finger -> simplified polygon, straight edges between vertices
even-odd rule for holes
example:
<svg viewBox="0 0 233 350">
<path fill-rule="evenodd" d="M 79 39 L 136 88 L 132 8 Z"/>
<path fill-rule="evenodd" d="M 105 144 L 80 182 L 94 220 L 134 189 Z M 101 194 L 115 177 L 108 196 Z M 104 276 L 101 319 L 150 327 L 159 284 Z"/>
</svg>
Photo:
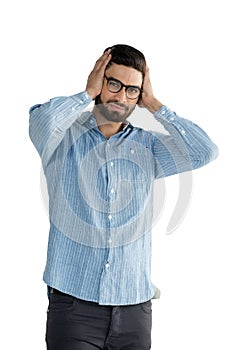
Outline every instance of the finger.
<svg viewBox="0 0 233 350">
<path fill-rule="evenodd" d="M 111 59 L 111 54 L 109 54 L 100 61 L 97 69 L 103 73 L 104 73 L 105 70 L 107 65 Z"/>
<path fill-rule="evenodd" d="M 145 74 L 143 82 L 143 90 L 145 87 L 146 86 L 150 83 L 150 81 L 149 69 L 148 65 L 146 65 Z"/>
<path fill-rule="evenodd" d="M 106 51 L 96 62 L 94 69 L 98 70 L 99 68 L 100 70 L 100 67 L 103 67 L 101 66 L 105 64 L 106 66 L 107 64 L 111 58 L 110 51 L 111 53 L 111 49 L 110 49 Z"/>
<path fill-rule="evenodd" d="M 148 65 L 146 65 L 145 76 L 147 78 L 149 78 L 149 69 Z"/>
<path fill-rule="evenodd" d="M 110 49 L 108 50 L 102 54 L 96 62 L 97 63 L 101 62 L 102 61 L 107 57 L 108 57 L 109 54 L 111 50 Z"/>
</svg>

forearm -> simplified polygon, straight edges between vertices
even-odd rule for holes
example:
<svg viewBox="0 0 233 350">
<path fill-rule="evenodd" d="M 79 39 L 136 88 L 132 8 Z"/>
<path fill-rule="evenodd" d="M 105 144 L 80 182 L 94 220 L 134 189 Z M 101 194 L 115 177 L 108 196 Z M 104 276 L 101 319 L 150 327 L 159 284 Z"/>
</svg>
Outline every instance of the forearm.
<svg viewBox="0 0 233 350">
<path fill-rule="evenodd" d="M 148 101 L 150 102 L 147 102 L 147 104 L 146 108 L 153 114 L 159 111 L 159 110 L 163 105 L 162 103 L 155 98 L 153 96 L 153 98 Z"/>
<path fill-rule="evenodd" d="M 178 149 L 180 153 L 179 157 L 183 156 L 183 159 L 189 159 L 192 165 L 193 169 L 203 166 L 216 158 L 218 154 L 218 148 L 209 137 L 199 126 L 195 124 L 191 121 L 180 117 L 174 112 L 169 109 L 165 106 L 162 106 L 158 111 L 154 113 L 154 117 L 160 122 L 169 133 L 169 137 L 164 136 L 164 141 L 166 144 L 166 139 L 168 140 L 170 149 Z"/>
</svg>

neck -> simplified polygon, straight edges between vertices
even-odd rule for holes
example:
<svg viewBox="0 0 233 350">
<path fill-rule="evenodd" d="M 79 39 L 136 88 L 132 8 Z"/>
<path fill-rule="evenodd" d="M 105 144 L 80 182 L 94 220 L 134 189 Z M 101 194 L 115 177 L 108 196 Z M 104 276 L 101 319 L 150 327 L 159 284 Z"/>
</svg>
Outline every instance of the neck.
<svg viewBox="0 0 233 350">
<path fill-rule="evenodd" d="M 123 126 L 123 123 L 121 122 L 111 122 L 108 120 L 94 107 L 93 112 L 93 114 L 95 117 L 98 128 L 103 135 L 108 139 L 115 134 L 122 130 Z"/>
</svg>

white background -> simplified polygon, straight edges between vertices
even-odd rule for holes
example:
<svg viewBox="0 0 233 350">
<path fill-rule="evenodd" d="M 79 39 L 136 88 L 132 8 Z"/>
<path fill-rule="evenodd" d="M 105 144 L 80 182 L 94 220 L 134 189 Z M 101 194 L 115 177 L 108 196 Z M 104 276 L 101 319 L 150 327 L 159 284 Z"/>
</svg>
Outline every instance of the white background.
<svg viewBox="0 0 233 350">
<path fill-rule="evenodd" d="M 232 61 L 232 13 L 230 1 L 203 0 L 115 1 L 44 1 L 23 0 L 5 2 L 0 8 L 1 58 L 1 212 L 1 234 L 0 257 L 1 279 L 1 326 L 0 349 L 45 350 L 44 339 L 47 303 L 46 290 L 42 277 L 45 263 L 49 223 L 40 192 L 40 159 L 28 137 L 28 110 L 31 105 L 44 102 L 57 95 L 70 95 L 85 89 L 86 79 L 96 60 L 107 46 L 119 43 L 132 45 L 144 52 L 150 68 L 154 91 L 158 99 L 182 116 L 192 120 L 203 128 L 219 146 L 220 154 L 216 161 L 193 173 L 194 181 L 192 200 L 189 210 L 183 222 L 173 234 L 166 236 L 166 228 L 177 198 L 178 188 L 177 177 L 166 180 L 167 198 L 162 217 L 154 229 L 152 281 L 162 290 L 161 299 L 153 301 L 153 349 L 159 350 L 216 349 L 232 350 L 233 287 L 232 278 L 233 257 L 232 250 L 232 183 L 230 165 L 232 158 L 232 133 L 230 123 L 232 116 Z"/>
</svg>

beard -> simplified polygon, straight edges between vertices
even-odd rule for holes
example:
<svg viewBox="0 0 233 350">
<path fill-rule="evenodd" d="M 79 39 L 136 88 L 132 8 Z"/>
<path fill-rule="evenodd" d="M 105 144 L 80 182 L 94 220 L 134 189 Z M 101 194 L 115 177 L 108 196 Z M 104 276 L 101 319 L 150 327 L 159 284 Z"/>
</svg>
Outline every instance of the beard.
<svg viewBox="0 0 233 350">
<path fill-rule="evenodd" d="M 109 100 L 105 103 L 102 102 L 100 95 L 98 95 L 95 100 L 95 109 L 107 120 L 111 122 L 125 122 L 134 110 L 136 106 L 135 104 L 127 105 L 119 102 L 113 99 Z M 112 110 L 111 107 L 111 103 L 113 103 L 116 107 L 118 106 L 120 111 L 116 110 Z"/>
</svg>

